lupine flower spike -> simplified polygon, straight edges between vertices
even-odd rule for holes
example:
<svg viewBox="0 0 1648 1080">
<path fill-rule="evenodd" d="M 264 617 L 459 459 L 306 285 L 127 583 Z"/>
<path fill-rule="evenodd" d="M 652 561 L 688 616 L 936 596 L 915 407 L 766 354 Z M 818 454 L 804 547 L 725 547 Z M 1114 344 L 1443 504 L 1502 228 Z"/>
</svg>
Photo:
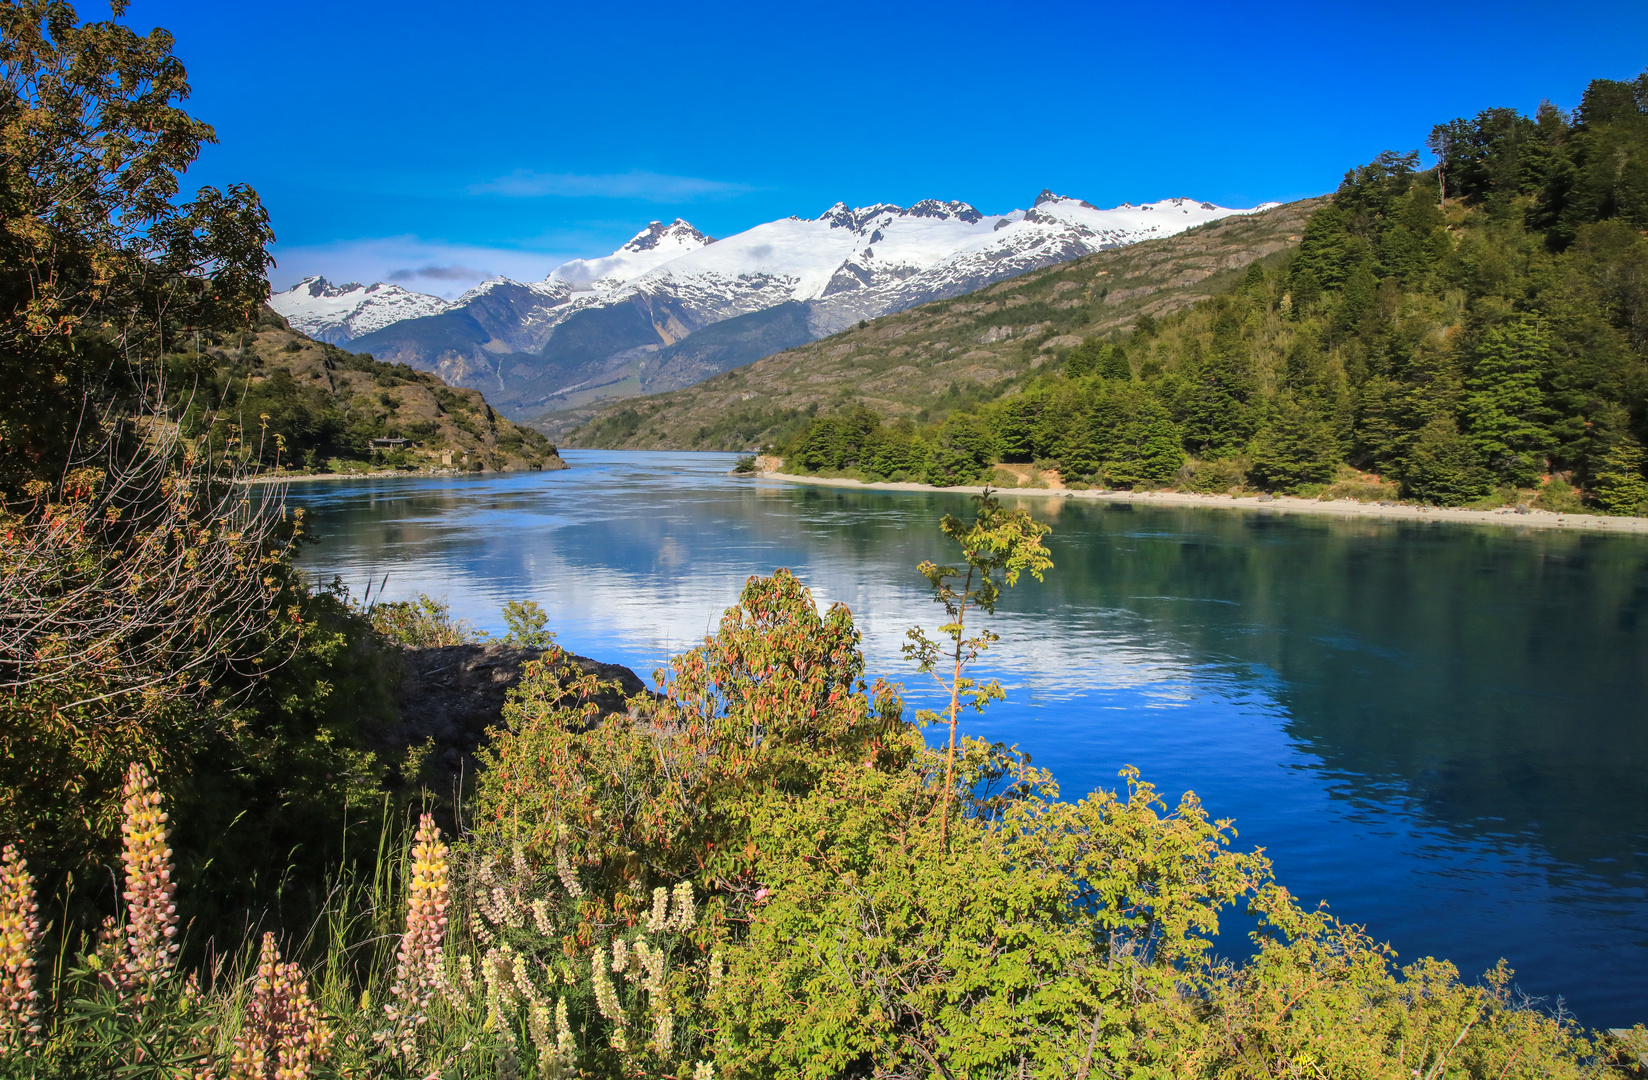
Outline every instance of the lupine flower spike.
<svg viewBox="0 0 1648 1080">
<path fill-rule="evenodd" d="M 281 962 L 273 933 L 265 933 L 255 980 L 242 1024 L 235 1037 L 228 1080 L 309 1080 L 314 1066 L 326 1058 L 331 1036 L 309 994 L 308 982 L 296 964 Z"/>
<path fill-rule="evenodd" d="M 0 857 L 0 1057 L 35 1041 L 40 1032 L 38 993 L 34 988 L 35 954 L 41 934 L 33 878 L 14 845 L 6 845 Z"/>
<path fill-rule="evenodd" d="M 384 1006 L 391 1028 L 378 1034 L 379 1042 L 390 1042 L 393 1051 L 410 1057 L 414 1054 L 416 1030 L 427 1021 L 427 1007 L 442 987 L 442 945 L 447 927 L 447 911 L 450 899 L 448 850 L 431 815 L 421 815 L 412 850 L 412 870 L 405 927 L 399 951 L 395 978 L 390 991 L 393 999 Z"/>
<path fill-rule="evenodd" d="M 151 999 L 155 985 L 168 975 L 174 963 L 178 946 L 174 940 L 178 924 L 174 895 L 172 852 L 166 845 L 168 815 L 162 808 L 162 797 L 144 765 L 134 762 L 128 768 L 124 790 L 124 820 L 121 826 L 125 883 L 127 957 L 117 979 L 123 990 L 134 994 L 140 1003 Z"/>
</svg>

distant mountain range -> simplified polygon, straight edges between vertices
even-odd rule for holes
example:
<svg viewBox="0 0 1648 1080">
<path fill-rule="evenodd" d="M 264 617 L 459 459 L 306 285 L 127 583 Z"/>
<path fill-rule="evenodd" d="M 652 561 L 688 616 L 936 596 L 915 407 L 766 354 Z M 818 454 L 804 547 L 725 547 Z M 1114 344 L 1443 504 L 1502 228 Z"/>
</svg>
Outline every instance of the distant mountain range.
<svg viewBox="0 0 1648 1080">
<path fill-rule="evenodd" d="M 309 278 L 271 298 L 271 306 L 306 335 L 438 374 L 449 383 L 480 389 L 504 414 L 523 420 L 607 399 L 676 389 L 885 314 L 967 292 L 1031 270 L 1148 239 L 1165 237 L 1213 220 L 1263 209 L 1237 210 L 1184 198 L 1104 209 L 1044 190 L 1030 209 L 989 216 L 962 202 L 925 200 L 907 208 L 886 204 L 855 208 L 838 203 L 816 219 L 785 218 L 715 241 L 684 221 L 653 223 L 608 257 L 567 262 L 536 283 L 494 278 L 451 302 L 386 283 L 333 285 L 322 277 Z"/>
</svg>

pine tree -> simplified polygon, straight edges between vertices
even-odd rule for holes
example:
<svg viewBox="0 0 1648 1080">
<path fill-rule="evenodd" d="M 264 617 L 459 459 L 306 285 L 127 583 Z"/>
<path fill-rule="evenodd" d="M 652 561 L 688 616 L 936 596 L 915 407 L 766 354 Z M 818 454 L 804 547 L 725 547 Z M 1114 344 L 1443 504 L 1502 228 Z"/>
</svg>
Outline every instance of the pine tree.
<svg viewBox="0 0 1648 1080">
<path fill-rule="evenodd" d="M 1276 402 L 1269 417 L 1249 443 L 1250 475 L 1265 490 L 1292 492 L 1309 483 L 1325 483 L 1332 479 L 1342 458 L 1342 451 L 1332 424 L 1318 412 L 1285 393 Z"/>
<path fill-rule="evenodd" d="M 1592 493 L 1595 501 L 1610 514 L 1648 516 L 1648 480 L 1644 476 L 1644 453 L 1641 444 L 1628 435 L 1619 441 L 1604 457 L 1596 473 Z"/>
<path fill-rule="evenodd" d="M 1496 473 L 1517 486 L 1530 486 L 1544 470 L 1545 458 L 1553 443 L 1548 423 L 1555 416 L 1547 406 L 1542 385 L 1552 363 L 1549 335 L 1530 317 L 1524 316 L 1488 330 L 1476 350 L 1476 361 L 1470 377 L 1462 409 L 1473 445 Z"/>
<path fill-rule="evenodd" d="M 1422 500 L 1448 506 L 1464 504 L 1487 494 L 1491 486 L 1490 477 L 1473 442 L 1460 432 L 1455 421 L 1448 415 L 1437 415 L 1420 431 L 1404 463 L 1402 480 L 1405 493 Z"/>
<path fill-rule="evenodd" d="M 1119 487 L 1133 487 L 1164 483 L 1173 477 L 1185 463 L 1181 432 L 1158 403 L 1146 398 L 1138 410 L 1119 425 L 1112 443 L 1111 454 L 1104 466 L 1104 474 L 1108 482 Z"/>
<path fill-rule="evenodd" d="M 1121 345 L 1107 344 L 1101 348 L 1095 369 L 1096 373 L 1105 378 L 1130 381 L 1134 376 L 1126 352 Z"/>
</svg>

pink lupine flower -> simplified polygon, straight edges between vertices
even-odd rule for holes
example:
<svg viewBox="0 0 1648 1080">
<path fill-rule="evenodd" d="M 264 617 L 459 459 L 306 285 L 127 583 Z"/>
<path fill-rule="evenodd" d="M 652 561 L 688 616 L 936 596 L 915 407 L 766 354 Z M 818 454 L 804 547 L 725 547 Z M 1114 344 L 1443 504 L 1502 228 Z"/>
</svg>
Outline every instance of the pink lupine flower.
<svg viewBox="0 0 1648 1080">
<path fill-rule="evenodd" d="M 142 1003 L 152 999 L 155 985 L 168 975 L 176 960 L 178 919 L 174 897 L 172 850 L 166 846 L 168 814 L 162 809 L 163 799 L 147 769 L 135 761 L 128 769 L 124 787 L 124 819 L 121 826 L 123 847 L 122 860 L 125 873 L 126 933 L 127 955 L 115 978 L 119 986 Z"/>
<path fill-rule="evenodd" d="M 33 877 L 14 845 L 6 845 L 0 857 L 0 1056 L 34 1042 L 41 1031 L 38 1002 L 39 994 L 34 988 L 35 953 L 39 943 L 40 929 Z"/>
</svg>

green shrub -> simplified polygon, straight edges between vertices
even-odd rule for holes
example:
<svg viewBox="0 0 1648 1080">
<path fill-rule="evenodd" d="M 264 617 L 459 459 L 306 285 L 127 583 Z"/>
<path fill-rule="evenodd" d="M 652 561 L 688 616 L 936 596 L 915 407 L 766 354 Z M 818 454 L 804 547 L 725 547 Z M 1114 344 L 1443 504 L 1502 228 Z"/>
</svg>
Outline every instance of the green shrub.
<svg viewBox="0 0 1648 1080">
<path fill-rule="evenodd" d="M 554 644 L 556 634 L 546 629 L 548 616 L 535 601 L 510 601 L 503 607 L 503 617 L 509 631 L 504 640 L 508 644 L 520 648 L 544 650 Z"/>
<path fill-rule="evenodd" d="M 426 648 L 475 643 L 484 639 L 485 633 L 476 630 L 465 621 L 452 619 L 449 605 L 420 592 L 407 601 L 380 602 L 370 607 L 369 614 L 373 630 L 386 640 L 407 648 Z"/>
<path fill-rule="evenodd" d="M 1540 509 L 1560 513 L 1579 513 L 1584 509 L 1578 492 L 1564 479 L 1559 476 L 1553 476 L 1543 484 L 1533 502 L 1534 506 Z"/>
<path fill-rule="evenodd" d="M 1185 469 L 1188 475 L 1181 485 L 1184 490 L 1202 493 L 1224 493 L 1239 490 L 1245 486 L 1246 476 L 1242 461 L 1234 458 L 1206 461 L 1190 461 Z"/>
</svg>

